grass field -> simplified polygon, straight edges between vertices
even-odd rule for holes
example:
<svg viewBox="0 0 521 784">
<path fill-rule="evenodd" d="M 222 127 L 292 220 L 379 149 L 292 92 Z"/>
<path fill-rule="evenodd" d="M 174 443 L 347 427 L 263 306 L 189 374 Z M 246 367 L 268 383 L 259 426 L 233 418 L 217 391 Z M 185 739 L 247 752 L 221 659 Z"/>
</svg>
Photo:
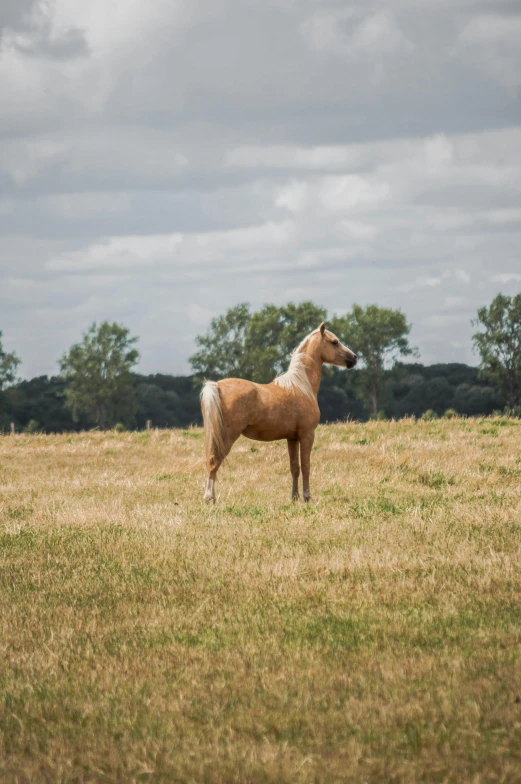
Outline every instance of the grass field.
<svg viewBox="0 0 521 784">
<path fill-rule="evenodd" d="M 328 425 L 318 428 L 313 455 L 311 504 L 291 503 L 286 445 L 239 441 L 219 477 L 217 506 L 204 506 L 201 430 L 0 437 L 0 781 L 5 782 L 391 782 L 521 782 L 521 421 L 506 419 L 455 420 Z"/>
</svg>

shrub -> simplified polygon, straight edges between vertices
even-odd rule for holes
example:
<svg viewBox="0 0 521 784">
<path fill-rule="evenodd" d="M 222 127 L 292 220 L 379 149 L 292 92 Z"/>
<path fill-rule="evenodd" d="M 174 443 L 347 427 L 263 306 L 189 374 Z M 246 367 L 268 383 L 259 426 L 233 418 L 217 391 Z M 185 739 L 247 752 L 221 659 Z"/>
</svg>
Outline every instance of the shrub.
<svg viewBox="0 0 521 784">
<path fill-rule="evenodd" d="M 422 420 L 427 421 L 438 419 L 438 415 L 433 409 L 429 409 L 423 413 L 421 417 Z"/>
<path fill-rule="evenodd" d="M 375 413 L 370 415 L 370 420 L 375 421 L 388 421 L 388 418 L 383 410 L 380 410 Z"/>
<path fill-rule="evenodd" d="M 25 433 L 35 434 L 41 432 L 41 427 L 39 422 L 35 419 L 30 419 L 24 429 Z"/>
<path fill-rule="evenodd" d="M 503 415 L 510 417 L 516 418 L 520 418 L 521 416 L 521 406 L 517 405 L 513 406 L 507 406 L 504 408 Z"/>
<path fill-rule="evenodd" d="M 447 419 L 451 419 L 457 417 L 458 415 L 457 411 L 453 408 L 448 408 L 443 415 L 443 417 Z"/>
<path fill-rule="evenodd" d="M 117 423 L 114 427 L 114 431 L 119 433 L 124 432 L 126 431 L 126 427 L 121 423 Z"/>
</svg>

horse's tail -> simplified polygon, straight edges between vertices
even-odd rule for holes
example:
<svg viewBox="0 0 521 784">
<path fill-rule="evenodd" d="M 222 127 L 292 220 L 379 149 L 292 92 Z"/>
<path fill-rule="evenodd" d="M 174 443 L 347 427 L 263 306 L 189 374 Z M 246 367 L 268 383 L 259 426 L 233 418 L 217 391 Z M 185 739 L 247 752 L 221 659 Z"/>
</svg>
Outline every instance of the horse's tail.
<svg viewBox="0 0 521 784">
<path fill-rule="evenodd" d="M 219 390 L 218 383 L 213 381 L 206 381 L 201 392 L 201 406 L 203 417 L 205 433 L 205 440 L 206 458 L 208 463 L 212 455 L 222 462 L 225 456 L 224 433 L 224 424 L 222 408 L 222 403 Z"/>
</svg>

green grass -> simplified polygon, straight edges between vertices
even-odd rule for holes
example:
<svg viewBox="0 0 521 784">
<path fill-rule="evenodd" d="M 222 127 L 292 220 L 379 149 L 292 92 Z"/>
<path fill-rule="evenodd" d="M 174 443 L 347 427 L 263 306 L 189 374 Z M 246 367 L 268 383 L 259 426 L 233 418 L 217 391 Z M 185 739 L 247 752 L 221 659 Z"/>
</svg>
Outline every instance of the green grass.
<svg viewBox="0 0 521 784">
<path fill-rule="evenodd" d="M 319 427 L 313 456 L 312 503 L 290 503 L 291 481 L 285 448 L 269 443 L 253 456 L 250 442 L 239 441 L 218 479 L 218 505 L 210 508 L 202 503 L 201 431 L 20 436 L 0 438 L 0 654 L 0 782 L 340 782 L 513 782 L 521 780 L 521 498 L 519 478 L 521 431 L 508 420 L 450 420 L 433 423 L 405 421 Z M 481 431 L 497 431 L 492 443 Z"/>
</svg>

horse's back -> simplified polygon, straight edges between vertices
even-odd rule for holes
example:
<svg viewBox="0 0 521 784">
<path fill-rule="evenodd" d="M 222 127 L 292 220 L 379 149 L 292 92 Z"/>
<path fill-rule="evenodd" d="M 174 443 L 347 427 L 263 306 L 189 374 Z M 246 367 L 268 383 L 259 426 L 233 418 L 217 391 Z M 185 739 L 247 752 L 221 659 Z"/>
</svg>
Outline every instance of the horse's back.
<svg viewBox="0 0 521 784">
<path fill-rule="evenodd" d="M 258 385 L 246 379 L 234 378 L 226 378 L 218 382 L 218 385 L 224 409 L 227 410 L 240 403 L 245 404 L 253 403 L 256 399 L 257 395 L 257 389 Z"/>
<path fill-rule="evenodd" d="M 218 382 L 224 421 L 226 428 L 232 437 L 237 437 L 248 426 L 258 407 L 257 398 L 257 385 L 250 381 L 244 379 L 234 378 L 227 378 Z"/>
</svg>

